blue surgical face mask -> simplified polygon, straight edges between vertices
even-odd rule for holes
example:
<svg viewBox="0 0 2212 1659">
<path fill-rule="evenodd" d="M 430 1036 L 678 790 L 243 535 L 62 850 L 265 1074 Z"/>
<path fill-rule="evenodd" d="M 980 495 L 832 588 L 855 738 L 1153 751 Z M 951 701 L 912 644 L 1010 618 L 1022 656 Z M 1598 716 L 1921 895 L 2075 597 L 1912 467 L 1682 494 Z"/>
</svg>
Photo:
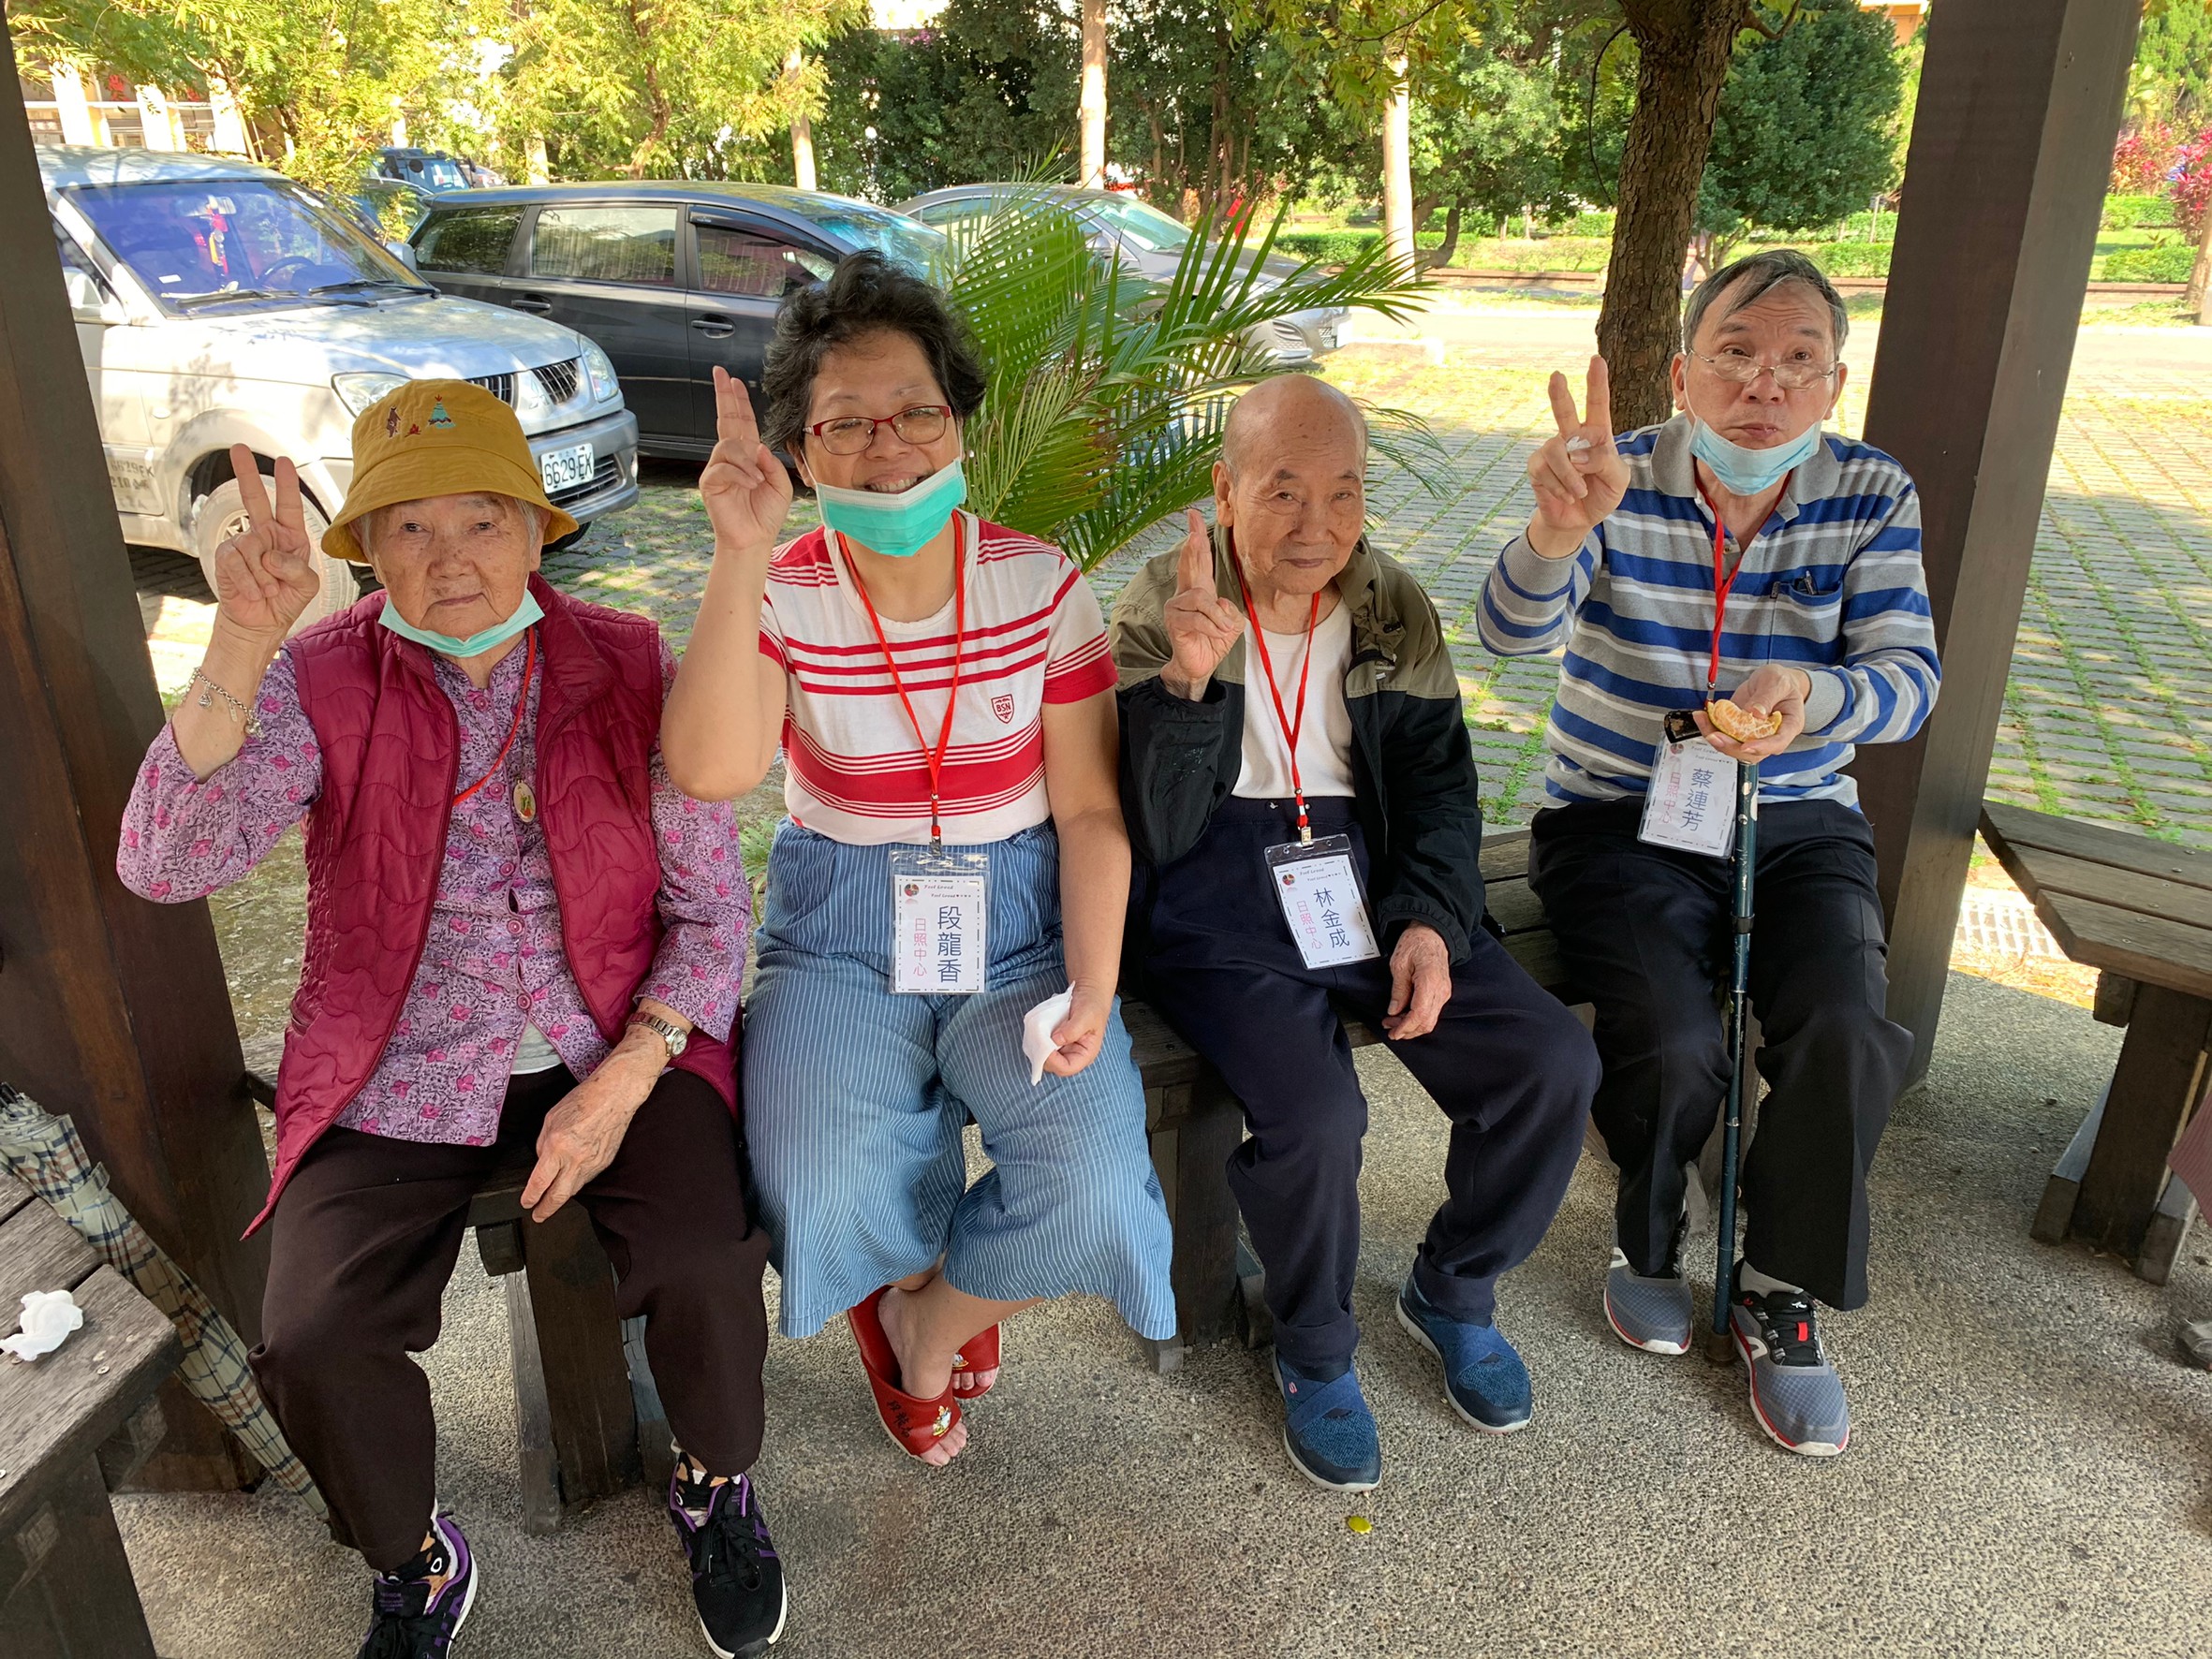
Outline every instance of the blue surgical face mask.
<svg viewBox="0 0 2212 1659">
<path fill-rule="evenodd" d="M 912 557 L 939 534 L 966 497 L 962 462 L 957 458 L 943 468 L 899 492 L 888 493 L 816 484 L 815 488 L 824 523 L 836 534 L 878 553 L 893 557 Z"/>
<path fill-rule="evenodd" d="M 1722 437 L 1693 413 L 1690 447 L 1692 454 L 1706 464 L 1725 490 L 1737 496 L 1756 496 L 1809 458 L 1820 444 L 1821 427 L 1818 420 L 1795 440 L 1768 448 L 1747 449 Z"/>
<path fill-rule="evenodd" d="M 533 594 L 526 589 L 521 603 L 510 617 L 464 639 L 420 628 L 403 619 L 388 596 L 380 619 L 383 626 L 399 635 L 454 659 L 473 657 L 515 638 L 543 617 L 542 609 Z"/>
</svg>

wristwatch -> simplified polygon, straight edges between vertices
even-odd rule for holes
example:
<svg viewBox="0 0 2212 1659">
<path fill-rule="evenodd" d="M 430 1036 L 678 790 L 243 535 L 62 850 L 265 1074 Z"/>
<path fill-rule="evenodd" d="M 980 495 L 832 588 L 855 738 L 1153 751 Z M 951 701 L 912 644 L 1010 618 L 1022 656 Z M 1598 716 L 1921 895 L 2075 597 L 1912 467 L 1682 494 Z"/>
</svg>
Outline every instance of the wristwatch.
<svg viewBox="0 0 2212 1659">
<path fill-rule="evenodd" d="M 672 1064 L 685 1051 L 687 1046 L 688 1034 L 670 1020 L 641 1009 L 634 1012 L 628 1023 L 630 1027 L 643 1026 L 659 1037 L 666 1047 L 668 1063 Z"/>
</svg>

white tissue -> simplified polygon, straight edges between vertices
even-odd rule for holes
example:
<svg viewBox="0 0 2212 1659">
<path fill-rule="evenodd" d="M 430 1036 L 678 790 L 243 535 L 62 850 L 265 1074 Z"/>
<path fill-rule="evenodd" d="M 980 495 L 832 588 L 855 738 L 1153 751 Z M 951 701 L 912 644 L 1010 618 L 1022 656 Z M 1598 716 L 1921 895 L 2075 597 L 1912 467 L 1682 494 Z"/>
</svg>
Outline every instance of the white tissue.
<svg viewBox="0 0 2212 1659">
<path fill-rule="evenodd" d="M 20 1333 L 0 1340 L 0 1349 L 23 1361 L 33 1360 L 59 1347 L 66 1337 L 82 1327 L 85 1316 L 67 1289 L 49 1292 L 30 1292 L 22 1298 L 22 1310 Z"/>
<path fill-rule="evenodd" d="M 1041 1083 L 1045 1062 L 1057 1049 L 1052 1034 L 1071 1009 L 1071 989 L 1048 998 L 1029 1010 L 1024 1020 L 1022 1045 L 1024 1053 L 1032 1064 L 1031 1086 Z"/>
</svg>

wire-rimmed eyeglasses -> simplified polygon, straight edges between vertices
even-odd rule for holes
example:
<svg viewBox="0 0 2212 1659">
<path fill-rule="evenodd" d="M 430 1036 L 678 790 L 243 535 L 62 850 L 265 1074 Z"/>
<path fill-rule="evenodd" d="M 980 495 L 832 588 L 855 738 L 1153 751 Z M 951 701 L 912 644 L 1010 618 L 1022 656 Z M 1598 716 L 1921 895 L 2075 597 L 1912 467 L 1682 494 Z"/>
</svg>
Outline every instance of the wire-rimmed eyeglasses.
<svg viewBox="0 0 2212 1659">
<path fill-rule="evenodd" d="M 1750 385 L 1762 374 L 1772 374 L 1777 387 L 1786 391 L 1799 390 L 1832 377 L 1839 365 L 1835 362 L 1824 364 L 1795 360 L 1767 363 L 1747 356 L 1734 355 L 1716 358 L 1691 350 L 1688 355 L 1705 364 L 1721 378 L 1739 385 Z"/>
<path fill-rule="evenodd" d="M 804 430 L 820 442 L 829 453 L 840 455 L 859 454 L 869 447 L 878 427 L 890 426 L 902 441 L 918 447 L 934 442 L 942 436 L 952 413 L 946 405 L 914 405 L 887 418 L 847 416 L 816 422 Z"/>
</svg>

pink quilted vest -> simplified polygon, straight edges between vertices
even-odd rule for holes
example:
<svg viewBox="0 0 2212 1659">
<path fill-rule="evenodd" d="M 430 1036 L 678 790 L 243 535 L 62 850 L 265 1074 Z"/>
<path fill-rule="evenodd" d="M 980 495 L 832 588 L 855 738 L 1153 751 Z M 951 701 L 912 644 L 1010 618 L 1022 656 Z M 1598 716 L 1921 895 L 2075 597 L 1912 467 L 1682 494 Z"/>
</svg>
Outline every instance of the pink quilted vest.
<svg viewBox="0 0 2212 1659">
<path fill-rule="evenodd" d="M 322 785 L 304 828 L 309 900 L 303 964 L 275 1090 L 276 1159 L 269 1198 L 247 1233 L 263 1224 L 299 1161 L 374 1074 L 401 1012 L 429 932 L 457 771 L 458 718 L 434 678 L 429 652 L 377 624 L 387 596 L 376 593 L 289 642 L 301 699 L 321 747 Z M 595 1020 L 609 1043 L 618 1040 L 659 944 L 659 860 L 651 819 L 650 766 L 662 704 L 657 627 L 651 620 L 568 599 L 534 574 L 529 583 L 546 615 L 539 626 L 542 683 L 535 736 L 537 792 L 559 908 L 565 958 Z M 708 1080 L 735 1110 L 734 1058 L 730 1046 L 696 1033 L 677 1065 Z"/>
</svg>

